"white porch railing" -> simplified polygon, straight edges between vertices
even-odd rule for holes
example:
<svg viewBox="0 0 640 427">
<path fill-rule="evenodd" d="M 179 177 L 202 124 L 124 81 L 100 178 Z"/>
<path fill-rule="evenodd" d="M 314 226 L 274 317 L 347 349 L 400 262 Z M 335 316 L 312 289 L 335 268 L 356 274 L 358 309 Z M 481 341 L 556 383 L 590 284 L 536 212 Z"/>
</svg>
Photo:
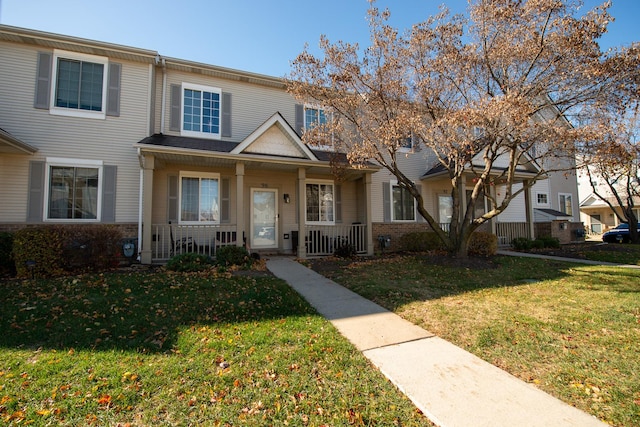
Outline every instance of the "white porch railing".
<svg viewBox="0 0 640 427">
<path fill-rule="evenodd" d="M 496 222 L 496 234 L 498 238 L 498 245 L 510 245 L 514 238 L 523 237 L 531 237 L 529 235 L 528 226 L 526 222 Z"/>
<path fill-rule="evenodd" d="M 323 256 L 332 255 L 340 248 L 345 245 L 350 245 L 357 255 L 367 254 L 366 224 L 353 224 L 351 225 L 319 225 L 305 226 L 304 241 L 307 256 Z"/>
<path fill-rule="evenodd" d="M 238 239 L 242 239 L 242 236 L 237 236 L 236 225 L 190 225 L 168 224 L 157 224 L 152 226 L 152 262 L 162 262 L 166 261 L 175 255 L 186 252 L 195 252 L 213 257 L 218 249 L 223 246 L 237 244 Z"/>
</svg>

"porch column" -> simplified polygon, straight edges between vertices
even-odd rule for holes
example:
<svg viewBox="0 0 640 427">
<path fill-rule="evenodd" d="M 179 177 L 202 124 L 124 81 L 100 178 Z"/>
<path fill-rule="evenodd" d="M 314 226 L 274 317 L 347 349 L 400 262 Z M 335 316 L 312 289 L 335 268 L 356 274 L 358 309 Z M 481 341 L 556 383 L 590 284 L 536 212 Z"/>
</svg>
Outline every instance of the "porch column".
<svg viewBox="0 0 640 427">
<path fill-rule="evenodd" d="M 364 195 L 365 209 L 366 233 L 367 255 L 372 257 L 374 254 L 374 244 L 373 240 L 372 219 L 372 173 L 366 173 L 364 177 L 364 189 L 365 193 Z"/>
<path fill-rule="evenodd" d="M 525 203 L 526 216 L 527 232 L 529 238 L 534 240 L 535 236 L 535 231 L 533 219 L 534 217 L 533 210 L 533 206 L 531 202 L 531 192 L 532 188 L 529 185 L 529 181 L 523 181 L 523 185 L 528 188 L 524 191 Z"/>
<path fill-rule="evenodd" d="M 244 210 L 244 181 L 245 167 L 244 163 L 237 162 L 236 165 L 236 221 L 237 233 L 236 246 L 244 246 L 245 242 L 244 241 L 245 233 L 247 229 L 245 222 L 247 217 Z"/>
<path fill-rule="evenodd" d="M 306 191 L 306 187 L 305 183 L 306 179 L 306 170 L 303 168 L 298 168 L 298 181 L 297 179 L 298 194 L 296 199 L 298 214 L 298 241 L 297 256 L 300 258 L 306 258 L 305 233 L 305 226 L 306 214 L 305 209 Z"/>
<path fill-rule="evenodd" d="M 153 155 L 144 155 L 143 160 L 143 190 L 142 236 L 142 249 L 140 253 L 140 260 L 141 264 L 152 264 L 152 238 L 153 230 L 152 219 L 153 197 L 153 177 L 154 173 L 155 159 Z"/>
</svg>

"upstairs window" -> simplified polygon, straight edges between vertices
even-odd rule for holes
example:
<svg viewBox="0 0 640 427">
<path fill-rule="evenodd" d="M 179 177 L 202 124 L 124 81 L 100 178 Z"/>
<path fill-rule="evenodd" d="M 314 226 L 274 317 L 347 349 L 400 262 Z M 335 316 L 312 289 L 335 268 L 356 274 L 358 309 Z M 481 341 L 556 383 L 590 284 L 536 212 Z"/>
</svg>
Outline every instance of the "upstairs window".
<svg viewBox="0 0 640 427">
<path fill-rule="evenodd" d="M 537 205 L 546 206 L 550 205 L 549 204 L 548 199 L 548 194 L 546 193 L 536 193 L 536 199 Z"/>
<path fill-rule="evenodd" d="M 558 197 L 559 197 L 559 210 L 567 215 L 573 215 L 572 206 L 572 195 L 567 193 L 560 193 Z"/>
<path fill-rule="evenodd" d="M 217 139 L 221 138 L 221 89 L 217 88 L 190 84 L 182 84 L 182 103 L 183 109 L 182 113 L 181 132 L 182 135 Z"/>
<path fill-rule="evenodd" d="M 51 97 L 53 101 L 51 107 L 51 113 L 56 114 L 100 118 L 104 118 L 106 109 L 107 71 L 108 59 L 90 55 L 82 55 L 69 52 L 54 51 L 53 76 L 51 88 Z"/>
<path fill-rule="evenodd" d="M 306 130 L 310 130 L 317 126 L 326 124 L 327 118 L 324 110 L 319 108 L 305 107 L 305 111 L 304 118 L 305 119 L 304 126 Z"/>
</svg>

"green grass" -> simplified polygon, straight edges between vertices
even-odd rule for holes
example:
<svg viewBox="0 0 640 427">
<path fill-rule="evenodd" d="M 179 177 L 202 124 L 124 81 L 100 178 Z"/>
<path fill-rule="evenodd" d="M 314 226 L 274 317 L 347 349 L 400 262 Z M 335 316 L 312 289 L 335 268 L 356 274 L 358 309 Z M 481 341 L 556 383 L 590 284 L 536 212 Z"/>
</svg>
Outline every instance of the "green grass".
<svg viewBox="0 0 640 427">
<path fill-rule="evenodd" d="M 570 264 L 546 260 L 496 256 L 493 268 L 467 268 L 460 266 L 433 265 L 427 256 L 405 256 L 355 263 L 337 269 L 323 268 L 324 274 L 364 296 L 394 311 L 405 318 L 458 345 L 501 368 L 563 400 L 613 425 L 640 426 L 640 270 Z"/>
<path fill-rule="evenodd" d="M 589 251 L 585 252 L 586 258 L 591 260 L 598 261 L 613 262 L 611 263 L 634 265 L 640 265 L 640 245 L 636 244 L 625 244 L 614 243 L 606 245 L 609 250 L 593 251 Z"/>
<path fill-rule="evenodd" d="M 411 402 L 370 365 L 362 355 L 282 281 L 267 275 L 248 277 L 214 274 L 169 274 L 161 271 L 156 273 L 114 273 L 45 280 L 1 281 L 0 340 L 0 420 L 5 424 L 26 425 L 261 425 L 430 425 Z"/>
</svg>

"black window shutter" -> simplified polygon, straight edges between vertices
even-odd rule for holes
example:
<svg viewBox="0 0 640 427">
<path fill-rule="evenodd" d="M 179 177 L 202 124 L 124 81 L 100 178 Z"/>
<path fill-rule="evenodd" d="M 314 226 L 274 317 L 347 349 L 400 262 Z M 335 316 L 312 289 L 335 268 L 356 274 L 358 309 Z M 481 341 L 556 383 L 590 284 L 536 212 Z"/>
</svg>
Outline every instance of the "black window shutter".
<svg viewBox="0 0 640 427">
<path fill-rule="evenodd" d="M 121 80 L 121 64 L 117 63 L 109 63 L 108 72 L 107 102 L 106 115 L 120 117 L 120 102 Z"/>
<path fill-rule="evenodd" d="M 295 107 L 295 130 L 298 134 L 300 136 L 302 135 L 304 127 L 304 108 L 302 104 L 296 104 Z"/>
<path fill-rule="evenodd" d="M 45 109 L 49 109 L 49 101 L 51 85 L 52 63 L 52 54 L 47 52 L 39 52 L 38 55 L 36 75 L 36 81 L 34 101 L 34 108 Z"/>
<path fill-rule="evenodd" d="M 27 222 L 41 222 L 43 219 L 43 205 L 45 190 L 45 162 L 41 161 L 31 161 L 29 168 L 29 187 L 27 206 Z"/>
<path fill-rule="evenodd" d="M 336 185 L 334 186 L 335 192 L 334 196 L 335 204 L 335 222 L 340 223 L 342 222 L 342 204 L 341 189 L 341 185 Z"/>
<path fill-rule="evenodd" d="M 231 93 L 222 92 L 222 115 L 221 120 L 222 126 L 221 137 L 232 137 L 231 126 Z"/>
<path fill-rule="evenodd" d="M 390 197 L 391 187 L 389 182 L 382 182 L 383 202 L 383 222 L 391 222 L 391 202 Z"/>
<path fill-rule="evenodd" d="M 171 107 L 170 112 L 170 131 L 180 131 L 181 115 L 182 96 L 181 85 L 173 84 L 172 83 L 170 91 L 170 103 Z"/>
<path fill-rule="evenodd" d="M 116 218 L 116 190 L 117 166 L 113 165 L 105 165 L 103 168 L 102 201 L 102 210 L 101 221 L 105 223 L 114 223 Z"/>
<path fill-rule="evenodd" d="M 220 213 L 221 218 L 221 222 L 227 223 L 231 221 L 230 214 L 231 209 L 230 202 L 230 182 L 229 178 L 221 178 L 220 205 L 221 210 Z"/>
<path fill-rule="evenodd" d="M 168 204 L 167 202 L 168 209 L 167 215 L 168 217 L 168 221 L 174 222 L 178 222 L 178 193 L 179 195 L 178 186 L 178 176 L 174 175 L 168 175 Z"/>
</svg>

